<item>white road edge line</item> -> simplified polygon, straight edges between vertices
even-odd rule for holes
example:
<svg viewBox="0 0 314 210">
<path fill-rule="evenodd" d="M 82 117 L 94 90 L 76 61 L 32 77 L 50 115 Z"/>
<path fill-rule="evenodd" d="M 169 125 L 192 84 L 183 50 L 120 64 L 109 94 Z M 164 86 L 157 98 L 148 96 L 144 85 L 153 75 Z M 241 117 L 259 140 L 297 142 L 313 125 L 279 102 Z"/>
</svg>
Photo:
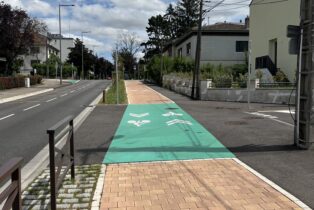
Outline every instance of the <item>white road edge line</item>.
<svg viewBox="0 0 314 210">
<path fill-rule="evenodd" d="M 53 98 L 51 99 L 46 101 L 47 103 L 53 101 L 57 99 L 58 98 Z"/>
<path fill-rule="evenodd" d="M 16 114 L 12 114 L 8 115 L 4 117 L 0 118 L 0 121 L 11 117 L 15 115 Z"/>
<path fill-rule="evenodd" d="M 285 196 L 301 208 L 307 210 L 311 210 L 311 208 L 294 196 L 290 193 L 279 186 L 261 174 L 243 162 L 237 158 L 234 158 L 234 161 L 238 162 L 237 163 L 245 168 L 257 177 L 259 178 L 266 183 Z"/>
<path fill-rule="evenodd" d="M 22 191 L 24 191 L 29 184 L 48 166 L 49 162 L 49 144 L 47 144 L 41 151 L 37 153 L 38 154 L 24 166 L 21 173 L 22 175 L 21 179 L 22 187 Z M 76 131 L 95 108 L 98 103 L 101 99 L 104 93 L 100 93 L 96 99 L 92 102 L 91 101 L 90 106 L 86 107 L 74 120 L 74 131 Z M 56 145 L 56 146 L 60 148 L 64 145 L 67 137 L 67 135 L 59 141 Z M 47 137 L 47 143 L 48 141 L 48 135 Z"/>
<path fill-rule="evenodd" d="M 30 107 L 23 110 L 23 111 L 27 111 L 31 109 L 35 108 L 41 105 L 42 104 L 37 104 L 35 105 Z"/>
<path fill-rule="evenodd" d="M 260 116 L 263 117 L 265 119 L 267 119 L 275 121 L 288 126 L 294 127 L 294 125 L 290 123 L 285 122 L 277 119 L 266 117 Z M 248 112 L 244 112 L 244 113 L 252 115 L 256 115 L 254 113 Z"/>
</svg>

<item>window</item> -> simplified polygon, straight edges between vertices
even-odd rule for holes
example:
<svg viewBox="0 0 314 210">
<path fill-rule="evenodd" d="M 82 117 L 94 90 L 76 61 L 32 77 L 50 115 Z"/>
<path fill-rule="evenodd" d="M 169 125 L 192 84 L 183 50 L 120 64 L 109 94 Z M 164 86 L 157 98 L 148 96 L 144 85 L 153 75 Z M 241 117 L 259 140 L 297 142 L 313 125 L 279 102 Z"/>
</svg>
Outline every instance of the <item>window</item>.
<svg viewBox="0 0 314 210">
<path fill-rule="evenodd" d="M 179 48 L 178 51 L 178 57 L 182 57 L 182 48 Z"/>
<path fill-rule="evenodd" d="M 191 55 L 191 43 L 188 43 L 186 46 L 186 53 L 187 55 Z"/>
<path fill-rule="evenodd" d="M 33 66 L 35 64 L 40 64 L 40 61 L 38 60 L 31 60 L 31 66 Z"/>
<path fill-rule="evenodd" d="M 40 53 L 40 48 L 38 47 L 31 47 L 30 51 L 31 53 L 32 54 L 36 54 Z"/>
<path fill-rule="evenodd" d="M 247 52 L 248 50 L 248 41 L 236 41 L 236 52 Z"/>
</svg>

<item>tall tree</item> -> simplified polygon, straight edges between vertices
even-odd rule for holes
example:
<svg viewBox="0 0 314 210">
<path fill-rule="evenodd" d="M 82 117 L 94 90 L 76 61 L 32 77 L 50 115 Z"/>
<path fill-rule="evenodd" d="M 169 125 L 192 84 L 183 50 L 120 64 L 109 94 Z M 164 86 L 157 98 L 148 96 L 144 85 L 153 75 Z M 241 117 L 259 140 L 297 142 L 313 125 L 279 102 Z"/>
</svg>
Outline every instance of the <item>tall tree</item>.
<svg viewBox="0 0 314 210">
<path fill-rule="evenodd" d="M 177 37 L 178 33 L 178 14 L 175 8 L 172 4 L 169 4 L 168 8 L 167 8 L 165 16 L 164 14 L 164 18 L 167 22 L 166 29 L 168 36 L 169 34 L 170 39 L 173 39 Z"/>
<path fill-rule="evenodd" d="M 26 54 L 28 53 L 31 46 L 33 45 L 34 41 L 35 34 L 40 33 L 45 33 L 47 28 L 45 24 L 35 19 L 30 17 L 24 10 L 18 9 L 14 9 L 8 4 L 1 2 L 0 5 L 0 57 L 6 58 L 7 62 L 7 71 L 5 72 L 2 67 L 0 70 L 0 74 L 11 74 L 13 69 L 15 60 L 17 59 L 19 55 Z"/>
<path fill-rule="evenodd" d="M 197 25 L 199 17 L 199 12 L 200 0 L 180 0 L 178 3 L 176 10 L 177 10 L 178 18 L 178 24 L 179 26 L 177 36 L 180 36 L 184 34 L 190 30 Z"/>
<path fill-rule="evenodd" d="M 70 53 L 69 54 L 68 59 L 68 63 L 73 63 L 74 66 L 77 67 L 78 71 L 78 76 L 80 79 L 83 74 L 83 77 L 85 80 L 88 74 L 88 71 L 93 69 L 93 65 L 95 64 L 96 59 L 92 52 L 87 48 L 86 48 L 84 44 L 84 49 L 83 53 L 84 57 L 84 72 L 82 72 L 82 42 L 80 39 L 76 39 L 74 48 L 72 48 Z"/>
<path fill-rule="evenodd" d="M 152 16 L 148 21 L 148 27 L 146 27 L 146 31 L 148 34 L 149 40 L 141 45 L 145 46 L 145 53 L 148 58 L 153 56 L 155 54 L 161 53 L 162 47 L 171 37 L 168 23 L 166 19 L 161 15 L 156 15 L 158 16 Z"/>
<path fill-rule="evenodd" d="M 124 33 L 126 34 L 121 34 L 119 40 L 118 44 L 119 50 L 119 56 L 122 60 L 125 73 L 127 73 L 129 78 L 133 78 L 134 74 L 134 67 L 136 63 L 136 54 L 140 51 L 141 47 L 141 45 L 138 37 L 135 33 L 129 34 Z"/>
</svg>

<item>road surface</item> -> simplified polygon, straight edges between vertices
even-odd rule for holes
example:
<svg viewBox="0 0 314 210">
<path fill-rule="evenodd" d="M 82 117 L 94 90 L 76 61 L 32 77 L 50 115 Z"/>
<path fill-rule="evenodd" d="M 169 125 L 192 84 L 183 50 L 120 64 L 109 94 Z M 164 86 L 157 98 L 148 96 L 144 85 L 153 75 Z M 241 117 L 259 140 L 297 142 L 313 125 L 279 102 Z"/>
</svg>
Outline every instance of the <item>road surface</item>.
<svg viewBox="0 0 314 210">
<path fill-rule="evenodd" d="M 67 116 L 71 115 L 76 116 L 87 106 L 109 85 L 111 81 L 81 81 L 78 83 L 73 85 L 60 88 L 48 93 L 15 101 L 10 103 L 0 104 L 0 166 L 11 158 L 19 156 L 24 158 L 24 165 L 29 161 L 43 148 L 48 144 L 48 135 L 46 134 L 46 130 Z"/>
</svg>

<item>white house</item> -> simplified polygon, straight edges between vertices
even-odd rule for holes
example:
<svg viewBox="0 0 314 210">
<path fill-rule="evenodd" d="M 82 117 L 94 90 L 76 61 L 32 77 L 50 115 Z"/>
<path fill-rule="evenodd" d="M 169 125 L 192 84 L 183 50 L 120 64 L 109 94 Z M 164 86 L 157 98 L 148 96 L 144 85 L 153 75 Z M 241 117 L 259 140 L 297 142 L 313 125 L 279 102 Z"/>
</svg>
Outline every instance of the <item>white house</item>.
<svg viewBox="0 0 314 210">
<path fill-rule="evenodd" d="M 59 50 L 50 44 L 52 40 L 48 37 L 40 34 L 36 34 L 34 38 L 34 45 L 29 49 L 29 53 L 22 55 L 18 56 L 23 60 L 23 65 L 20 69 L 21 73 L 24 74 L 28 74 L 33 70 L 32 65 L 36 63 L 43 63 L 45 62 L 47 58 L 49 58 L 51 54 L 58 55 L 59 51 Z"/>
<path fill-rule="evenodd" d="M 288 78 L 292 82 L 294 81 L 297 68 L 297 55 L 289 55 L 289 38 L 287 38 L 287 25 L 300 25 L 300 0 L 291 0 L 281 1 L 265 0 L 261 2 L 260 0 L 252 0 L 250 7 L 250 33 L 251 53 L 250 57 L 252 73 L 253 75 L 259 69 L 268 69 L 272 75 L 275 75 L 278 70 L 281 70 Z"/>
<path fill-rule="evenodd" d="M 217 23 L 213 25 L 203 26 L 202 29 L 201 54 L 201 64 L 211 63 L 216 65 L 221 64 L 225 66 L 236 64 L 241 64 L 245 62 L 246 57 L 246 53 L 248 50 L 249 30 L 248 29 L 248 18 L 245 24 L 241 23 Z M 188 58 L 195 59 L 196 46 L 197 40 L 197 28 L 193 28 L 190 32 L 186 34 L 174 41 L 167 45 L 164 50 L 164 55 L 171 56 L 187 57 Z"/>
<path fill-rule="evenodd" d="M 62 48 L 62 53 L 61 58 L 62 56 L 62 62 L 66 62 L 68 60 L 68 56 L 71 50 L 71 48 L 74 48 L 74 39 L 72 38 L 67 38 L 62 36 L 61 40 Z M 50 43 L 51 45 L 57 49 L 60 49 L 60 35 L 58 34 L 50 34 L 50 38 L 52 39 Z"/>
</svg>

